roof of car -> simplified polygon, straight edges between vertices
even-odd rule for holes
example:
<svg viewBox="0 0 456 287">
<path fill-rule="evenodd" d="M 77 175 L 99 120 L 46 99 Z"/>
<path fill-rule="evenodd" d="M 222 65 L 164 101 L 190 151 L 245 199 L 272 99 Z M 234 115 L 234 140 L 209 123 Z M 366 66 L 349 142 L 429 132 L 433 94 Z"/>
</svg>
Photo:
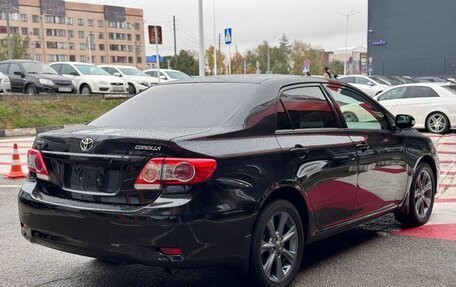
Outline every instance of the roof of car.
<svg viewBox="0 0 456 287">
<path fill-rule="evenodd" d="M 228 75 L 214 76 L 194 77 L 187 79 L 171 82 L 167 82 L 163 84 L 191 83 L 251 83 L 255 84 L 268 83 L 275 83 L 283 85 L 299 83 L 320 83 L 329 82 L 328 80 L 321 78 L 290 75 L 258 74 L 250 74 L 246 75 Z"/>
<path fill-rule="evenodd" d="M 402 87 L 417 86 L 434 87 L 438 86 L 437 87 L 449 85 L 448 83 L 440 82 L 424 82 L 420 83 L 410 83 L 393 86 L 391 87 L 393 88 Z"/>
<path fill-rule="evenodd" d="M 106 67 L 121 68 L 132 68 L 137 69 L 137 68 L 133 66 L 123 65 L 118 65 L 106 64 L 97 65 L 100 67 Z"/>
<path fill-rule="evenodd" d="M 31 62 L 42 63 L 42 62 L 34 60 L 24 59 L 10 59 L 12 60 L 8 60 L 0 61 L 0 63 L 9 63 L 14 62 L 18 63 L 27 62 Z"/>
<path fill-rule="evenodd" d="M 49 65 L 58 64 L 75 64 L 80 65 L 78 64 L 84 65 L 88 65 L 95 66 L 94 64 L 82 62 L 54 62 Z"/>
</svg>

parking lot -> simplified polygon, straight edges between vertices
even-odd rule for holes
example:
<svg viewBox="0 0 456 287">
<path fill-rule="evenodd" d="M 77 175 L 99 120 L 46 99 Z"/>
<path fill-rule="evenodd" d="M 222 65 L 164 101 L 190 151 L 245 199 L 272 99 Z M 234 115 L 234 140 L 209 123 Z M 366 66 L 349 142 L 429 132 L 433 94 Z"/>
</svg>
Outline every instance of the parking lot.
<svg viewBox="0 0 456 287">
<path fill-rule="evenodd" d="M 456 132 L 442 136 L 430 135 L 438 147 L 441 164 L 441 180 L 439 192 L 430 222 L 424 226 L 412 229 L 402 229 L 390 214 L 337 236 L 311 245 L 305 251 L 305 259 L 294 286 L 382 286 L 386 285 L 409 286 L 453 286 L 456 281 L 455 265 L 456 257 Z M 163 269 L 139 265 L 119 265 L 102 262 L 91 258 L 68 254 L 29 243 L 21 236 L 18 222 L 16 196 L 22 180 L 9 180 L 1 178 L 0 183 L 0 223 L 2 227 L 0 258 L 1 266 L 0 285 L 5 286 L 247 286 L 243 278 L 235 273 L 223 268 L 214 268 L 191 270 L 173 270 L 169 273 Z M 8 173 L 13 143 L 18 143 L 23 170 L 25 170 L 26 153 L 34 138 L 30 137 L 0 139 L 0 174 Z"/>
</svg>

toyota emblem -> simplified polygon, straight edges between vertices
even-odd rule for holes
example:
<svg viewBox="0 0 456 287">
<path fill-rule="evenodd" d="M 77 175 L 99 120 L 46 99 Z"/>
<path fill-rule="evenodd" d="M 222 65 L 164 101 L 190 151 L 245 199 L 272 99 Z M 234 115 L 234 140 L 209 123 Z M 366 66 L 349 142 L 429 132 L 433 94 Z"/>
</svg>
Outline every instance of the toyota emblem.
<svg viewBox="0 0 456 287">
<path fill-rule="evenodd" d="M 83 138 L 80 143 L 80 147 L 82 151 L 87 152 L 85 151 L 90 151 L 94 146 L 94 140 L 91 138 Z"/>
</svg>

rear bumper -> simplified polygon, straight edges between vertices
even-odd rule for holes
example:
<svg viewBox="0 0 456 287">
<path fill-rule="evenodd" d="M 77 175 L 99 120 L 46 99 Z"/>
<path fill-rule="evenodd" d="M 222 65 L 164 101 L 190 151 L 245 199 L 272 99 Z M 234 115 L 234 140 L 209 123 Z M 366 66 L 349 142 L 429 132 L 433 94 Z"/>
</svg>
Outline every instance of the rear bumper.
<svg viewBox="0 0 456 287">
<path fill-rule="evenodd" d="M 162 202 L 154 206 L 150 205 L 131 210 L 125 207 L 79 202 L 56 198 L 50 201 L 50 197 L 40 192 L 39 183 L 26 181 L 20 191 L 18 203 L 22 234 L 28 241 L 70 253 L 120 262 L 135 263 L 172 268 L 188 268 L 218 265 L 236 266 L 246 270 L 248 265 L 248 258 L 250 246 L 250 233 L 254 216 L 242 216 L 219 219 L 212 219 L 191 207 L 198 206 L 197 198 L 158 199 L 155 203 Z M 180 248 L 183 255 L 167 255 L 160 252 L 160 247 Z"/>
</svg>

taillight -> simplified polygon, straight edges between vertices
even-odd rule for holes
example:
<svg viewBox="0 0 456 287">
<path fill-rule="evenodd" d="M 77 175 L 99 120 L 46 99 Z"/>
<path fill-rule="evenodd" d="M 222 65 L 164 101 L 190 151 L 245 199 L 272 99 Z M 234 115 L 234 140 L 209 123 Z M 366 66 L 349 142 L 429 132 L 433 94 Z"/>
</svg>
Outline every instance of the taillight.
<svg viewBox="0 0 456 287">
<path fill-rule="evenodd" d="M 40 151 L 35 149 L 31 149 L 28 151 L 27 158 L 27 166 L 30 172 L 32 172 L 36 174 L 37 178 L 48 181 L 50 179 L 48 171 L 43 160 L 42 155 Z"/>
<path fill-rule="evenodd" d="M 216 168 L 216 161 L 212 159 L 182 158 L 155 158 L 148 161 L 137 178 L 134 185 L 136 190 L 154 190 L 161 189 L 162 185 L 192 185 L 204 182 L 210 179 L 214 173 Z"/>
</svg>

